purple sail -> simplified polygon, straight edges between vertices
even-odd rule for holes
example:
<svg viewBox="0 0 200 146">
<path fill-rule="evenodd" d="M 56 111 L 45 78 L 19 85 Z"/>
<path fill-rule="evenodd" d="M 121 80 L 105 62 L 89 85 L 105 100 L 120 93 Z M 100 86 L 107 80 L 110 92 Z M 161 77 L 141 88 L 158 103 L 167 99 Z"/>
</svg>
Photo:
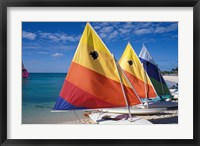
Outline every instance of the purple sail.
<svg viewBox="0 0 200 146">
<path fill-rule="evenodd" d="M 24 78 L 28 78 L 29 77 L 29 73 L 28 72 L 24 66 L 23 62 L 22 65 L 22 77 Z"/>
</svg>

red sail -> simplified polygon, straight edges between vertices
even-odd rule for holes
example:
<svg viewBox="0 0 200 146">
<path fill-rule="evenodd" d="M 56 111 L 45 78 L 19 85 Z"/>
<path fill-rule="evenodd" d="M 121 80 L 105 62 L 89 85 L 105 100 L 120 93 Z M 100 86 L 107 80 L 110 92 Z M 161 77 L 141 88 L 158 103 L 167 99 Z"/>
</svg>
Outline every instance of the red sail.
<svg viewBox="0 0 200 146">
<path fill-rule="evenodd" d="M 22 65 L 22 77 L 24 78 L 28 78 L 29 77 L 29 73 L 28 72 L 24 66 L 23 62 Z"/>
</svg>

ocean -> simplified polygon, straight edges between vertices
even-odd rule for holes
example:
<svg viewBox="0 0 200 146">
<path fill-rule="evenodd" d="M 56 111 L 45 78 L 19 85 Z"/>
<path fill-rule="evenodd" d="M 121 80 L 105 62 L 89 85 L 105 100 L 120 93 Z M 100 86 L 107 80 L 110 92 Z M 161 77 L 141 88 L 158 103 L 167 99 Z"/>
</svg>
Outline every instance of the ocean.
<svg viewBox="0 0 200 146">
<path fill-rule="evenodd" d="M 78 120 L 74 113 L 74 111 L 58 112 L 52 112 L 53 107 L 58 97 L 66 76 L 66 73 L 30 73 L 30 77 L 22 80 L 22 124 L 60 124 L 62 123 L 73 124 Z M 81 117 L 78 117 L 82 119 L 87 118 L 83 116 L 83 111 L 77 111 L 77 114 Z M 167 81 L 168 86 L 170 87 L 174 84 L 173 82 L 169 82 Z"/>
<path fill-rule="evenodd" d="M 23 98 L 22 99 L 23 103 L 38 103 L 51 102 L 55 102 L 57 98 L 58 97 L 64 81 L 66 76 L 66 74 L 64 73 L 30 73 L 30 77 L 28 78 L 23 79 L 22 84 L 22 90 L 23 90 L 22 94 Z"/>
<path fill-rule="evenodd" d="M 74 113 L 74 111 L 64 112 L 52 112 L 53 107 L 56 102 L 65 79 L 66 75 L 66 73 L 30 73 L 30 77 L 22 80 L 22 124 L 59 124 L 64 123 L 75 124 L 78 119 L 77 118 Z M 83 117 L 82 111 L 77 111 L 77 113 L 82 119 L 87 117 Z"/>
</svg>

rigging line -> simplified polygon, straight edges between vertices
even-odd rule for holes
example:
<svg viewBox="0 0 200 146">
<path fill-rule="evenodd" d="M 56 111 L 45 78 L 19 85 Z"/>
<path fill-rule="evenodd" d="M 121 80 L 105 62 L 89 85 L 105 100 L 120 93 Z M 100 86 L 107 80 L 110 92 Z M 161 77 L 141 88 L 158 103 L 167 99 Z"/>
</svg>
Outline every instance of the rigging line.
<svg viewBox="0 0 200 146">
<path fill-rule="evenodd" d="M 131 113 L 130 108 L 128 101 L 128 99 L 125 92 L 123 83 L 122 82 L 122 78 L 120 73 L 119 72 L 119 68 L 118 68 L 116 59 L 115 59 L 113 54 L 113 58 L 114 60 L 115 66 L 117 70 L 120 81 L 121 86 L 123 95 L 124 95 L 124 99 L 129 113 L 130 122 L 133 122 Z"/>
<path fill-rule="evenodd" d="M 158 71 L 159 77 L 160 82 L 163 94 L 164 95 L 165 95 L 163 86 L 162 82 L 163 83 L 161 78 L 161 74 L 159 69 L 157 65 L 156 66 Z"/>
<path fill-rule="evenodd" d="M 83 124 L 79 117 L 78 116 L 75 110 L 73 110 L 76 117 L 79 121 L 82 125 Z"/>
<path fill-rule="evenodd" d="M 103 113 L 102 109 L 100 109 L 100 113 L 98 114 L 97 121 L 98 121 L 101 114 Z M 97 123 L 98 125 L 98 122 Z"/>
<path fill-rule="evenodd" d="M 143 68 L 144 72 L 143 70 L 144 76 L 144 88 L 146 96 L 147 108 L 149 108 L 148 97 L 146 86 L 147 86 L 147 77 L 145 73 L 144 64 L 142 63 Z"/>
<path fill-rule="evenodd" d="M 123 70 L 115 58 L 115 61 L 117 65 L 120 69 L 126 80 L 131 87 L 137 97 L 141 104 L 142 103 L 143 105 L 143 103 L 140 98 L 137 92 L 130 81 L 127 77 Z"/>
</svg>

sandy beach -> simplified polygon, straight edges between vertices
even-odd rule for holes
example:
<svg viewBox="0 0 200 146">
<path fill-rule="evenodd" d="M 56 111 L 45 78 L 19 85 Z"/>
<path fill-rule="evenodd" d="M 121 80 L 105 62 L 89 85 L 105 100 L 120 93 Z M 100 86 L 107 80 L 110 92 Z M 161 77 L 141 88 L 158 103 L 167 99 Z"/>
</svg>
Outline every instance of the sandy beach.
<svg viewBox="0 0 200 146">
<path fill-rule="evenodd" d="M 178 83 L 178 76 L 169 76 L 166 75 L 162 77 L 167 81 Z"/>
</svg>

